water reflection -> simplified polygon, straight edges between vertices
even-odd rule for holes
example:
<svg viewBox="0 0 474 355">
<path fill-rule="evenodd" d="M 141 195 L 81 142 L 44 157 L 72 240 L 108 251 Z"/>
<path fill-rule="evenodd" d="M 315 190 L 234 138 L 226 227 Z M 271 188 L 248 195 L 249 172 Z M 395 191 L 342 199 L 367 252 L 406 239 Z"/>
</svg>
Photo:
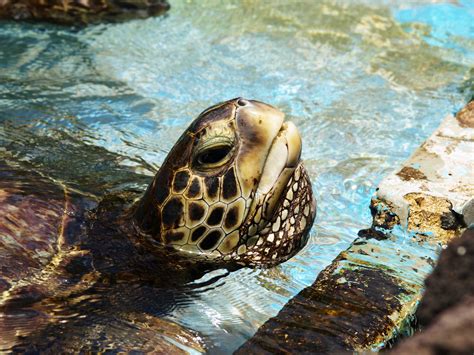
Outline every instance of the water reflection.
<svg viewBox="0 0 474 355">
<path fill-rule="evenodd" d="M 394 4 L 390 1 L 340 2 L 264 3 L 250 0 L 225 4 L 209 1 L 194 3 L 175 1 L 167 17 L 110 25 L 101 25 L 77 31 L 46 25 L 3 23 L 0 35 L 0 153 L 14 156 L 82 191 L 101 197 L 107 191 L 128 188 L 142 189 L 190 120 L 205 107 L 230 97 L 243 96 L 269 102 L 284 110 L 302 131 L 304 146 L 303 156 L 317 192 L 319 212 L 309 245 L 294 259 L 272 270 L 239 270 L 187 294 L 186 302 L 178 302 L 166 312 L 167 318 L 201 333 L 210 351 L 230 351 L 249 338 L 261 323 L 276 313 L 289 298 L 314 280 L 318 272 L 355 238 L 358 230 L 370 224 L 369 200 L 379 180 L 406 158 L 438 124 L 443 116 L 458 109 L 473 88 L 460 86 L 473 76 L 469 71 L 473 64 L 472 7 L 469 2 L 438 4 Z"/>
</svg>

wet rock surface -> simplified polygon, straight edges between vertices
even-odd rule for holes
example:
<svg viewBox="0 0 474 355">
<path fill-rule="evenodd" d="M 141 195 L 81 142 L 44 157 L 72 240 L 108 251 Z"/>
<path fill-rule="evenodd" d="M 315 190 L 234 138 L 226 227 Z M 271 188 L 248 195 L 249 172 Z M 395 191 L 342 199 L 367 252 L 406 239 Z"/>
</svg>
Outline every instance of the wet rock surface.
<svg viewBox="0 0 474 355">
<path fill-rule="evenodd" d="M 399 354 L 472 354 L 474 350 L 474 338 L 473 334 L 474 322 L 474 229 L 465 231 L 461 237 L 452 241 L 446 250 L 442 252 L 438 263 L 434 271 L 426 280 L 426 291 L 421 301 L 416 314 L 422 328 L 421 332 L 403 342 L 390 353 Z"/>
<path fill-rule="evenodd" d="M 426 291 L 423 297 L 417 312 L 417 318 L 422 326 L 426 326 L 432 323 L 437 315 L 462 301 L 464 297 L 474 296 L 474 229 L 470 229 L 465 231 L 461 237 L 452 241 L 449 245 L 447 249 L 442 252 L 437 266 L 433 272 L 426 280 Z"/>
<path fill-rule="evenodd" d="M 432 269 L 438 248 L 436 243 L 414 239 L 408 242 L 405 237 L 389 233 L 385 239 L 375 237 L 364 230 L 348 249 L 339 254 L 332 264 L 322 271 L 315 282 L 301 292 L 284 307 L 277 316 L 266 322 L 248 342 L 238 349 L 237 354 L 284 353 L 337 353 L 349 351 L 363 351 L 369 349 L 379 349 L 385 342 L 400 335 L 404 336 L 410 334 L 409 320 L 420 297 L 423 282 Z M 424 255 L 419 257 L 420 248 L 424 250 Z"/>
<path fill-rule="evenodd" d="M 145 18 L 162 14 L 167 11 L 170 7 L 166 0 L 55 0 L 46 0 L 42 1 L 30 0 L 0 0 L 0 19 L 7 19 L 33 21 L 41 21 L 57 23 L 65 25 L 85 25 L 90 23 L 122 21 L 137 18 Z"/>
<path fill-rule="evenodd" d="M 305 289 L 287 304 L 281 312 L 262 326 L 254 337 L 237 350 L 235 354 L 290 353 L 344 353 L 352 350 L 361 349 L 379 340 L 380 333 L 388 332 L 393 325 L 391 315 L 401 312 L 401 305 L 400 300 L 403 294 L 407 292 L 397 279 L 379 270 L 372 268 L 356 268 L 352 270 L 345 268 L 341 273 L 334 270 L 340 265 L 335 263 L 321 274 L 313 286 Z M 340 256 L 341 261 L 345 256 Z"/>
</svg>

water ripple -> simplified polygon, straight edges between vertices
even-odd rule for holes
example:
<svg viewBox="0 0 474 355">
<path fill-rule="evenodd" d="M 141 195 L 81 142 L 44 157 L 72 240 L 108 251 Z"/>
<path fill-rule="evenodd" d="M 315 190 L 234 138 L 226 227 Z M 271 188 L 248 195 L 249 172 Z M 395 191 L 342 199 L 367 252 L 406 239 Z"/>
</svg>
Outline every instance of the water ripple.
<svg viewBox="0 0 474 355">
<path fill-rule="evenodd" d="M 301 130 L 304 144 L 303 154 L 318 200 L 318 215 L 308 245 L 292 260 L 271 270 L 241 270 L 228 274 L 218 271 L 190 286 L 160 315 L 201 333 L 211 353 L 229 352 L 248 339 L 265 320 L 277 313 L 289 298 L 314 281 L 317 274 L 372 221 L 367 205 L 379 181 L 406 158 L 432 131 L 446 114 L 454 112 L 472 92 L 472 73 L 474 46 L 472 31 L 465 30 L 473 7 L 462 1 L 457 5 L 419 1 L 402 3 L 390 1 L 308 1 L 296 4 L 285 2 L 233 1 L 229 3 L 172 1 L 172 11 L 166 17 L 116 24 L 95 26 L 79 31 L 41 24 L 1 23 L 0 39 L 0 154 L 18 158 L 82 191 L 98 195 L 110 190 L 130 187 L 143 189 L 183 130 L 202 109 L 221 100 L 242 96 L 263 100 L 280 107 Z M 130 323 L 117 322 L 114 332 L 120 335 L 137 328 Z M 82 315 L 64 313 L 59 307 L 54 314 L 66 321 Z M 148 290 L 139 288 L 129 301 L 140 302 Z M 75 299 L 85 307 L 97 297 Z M 42 316 L 32 315 L 31 323 L 42 324 Z M 459 16 L 463 25 L 454 24 L 454 16 Z"/>
</svg>

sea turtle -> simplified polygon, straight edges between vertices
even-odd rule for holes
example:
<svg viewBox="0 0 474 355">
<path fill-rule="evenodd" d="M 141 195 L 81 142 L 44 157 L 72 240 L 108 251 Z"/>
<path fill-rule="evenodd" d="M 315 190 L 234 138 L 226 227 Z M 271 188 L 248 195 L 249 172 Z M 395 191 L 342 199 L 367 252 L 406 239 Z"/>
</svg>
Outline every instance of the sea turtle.
<svg viewBox="0 0 474 355">
<path fill-rule="evenodd" d="M 134 18 L 145 18 L 162 14 L 169 9 L 169 5 L 166 0 L 0 0 L 0 19 L 31 20 L 56 22 L 62 24 L 81 24 L 94 23 L 102 21 L 117 21 Z"/>
<path fill-rule="evenodd" d="M 243 266 L 266 267 L 281 263 L 296 254 L 307 242 L 309 230 L 315 217 L 316 205 L 308 176 L 300 160 L 301 140 L 294 123 L 284 121 L 284 113 L 262 102 L 237 98 L 210 107 L 195 119 L 174 146 L 144 193 L 128 191 L 109 195 L 99 202 L 12 159 L 0 160 L 0 350 L 76 350 L 135 349 L 170 351 L 173 345 L 162 338 L 175 339 L 197 346 L 193 334 L 162 319 L 182 296 L 184 288 L 208 271 L 219 268 L 235 269 Z"/>
</svg>

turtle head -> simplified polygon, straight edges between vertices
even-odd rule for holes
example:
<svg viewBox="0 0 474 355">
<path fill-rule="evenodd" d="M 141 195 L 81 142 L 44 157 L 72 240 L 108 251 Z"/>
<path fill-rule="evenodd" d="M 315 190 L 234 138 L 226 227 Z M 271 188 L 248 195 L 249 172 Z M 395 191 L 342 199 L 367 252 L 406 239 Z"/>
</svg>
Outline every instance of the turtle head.
<svg viewBox="0 0 474 355">
<path fill-rule="evenodd" d="M 294 124 L 284 121 L 284 114 L 276 108 L 261 102 L 237 98 L 208 108 L 195 119 L 174 146 L 143 197 L 139 202 L 134 213 L 135 220 L 141 230 L 155 241 L 185 252 L 214 261 L 233 262 L 243 265 L 272 265 L 286 260 L 299 251 L 306 243 L 316 210 L 310 182 L 300 159 L 301 149 L 301 138 Z"/>
</svg>

